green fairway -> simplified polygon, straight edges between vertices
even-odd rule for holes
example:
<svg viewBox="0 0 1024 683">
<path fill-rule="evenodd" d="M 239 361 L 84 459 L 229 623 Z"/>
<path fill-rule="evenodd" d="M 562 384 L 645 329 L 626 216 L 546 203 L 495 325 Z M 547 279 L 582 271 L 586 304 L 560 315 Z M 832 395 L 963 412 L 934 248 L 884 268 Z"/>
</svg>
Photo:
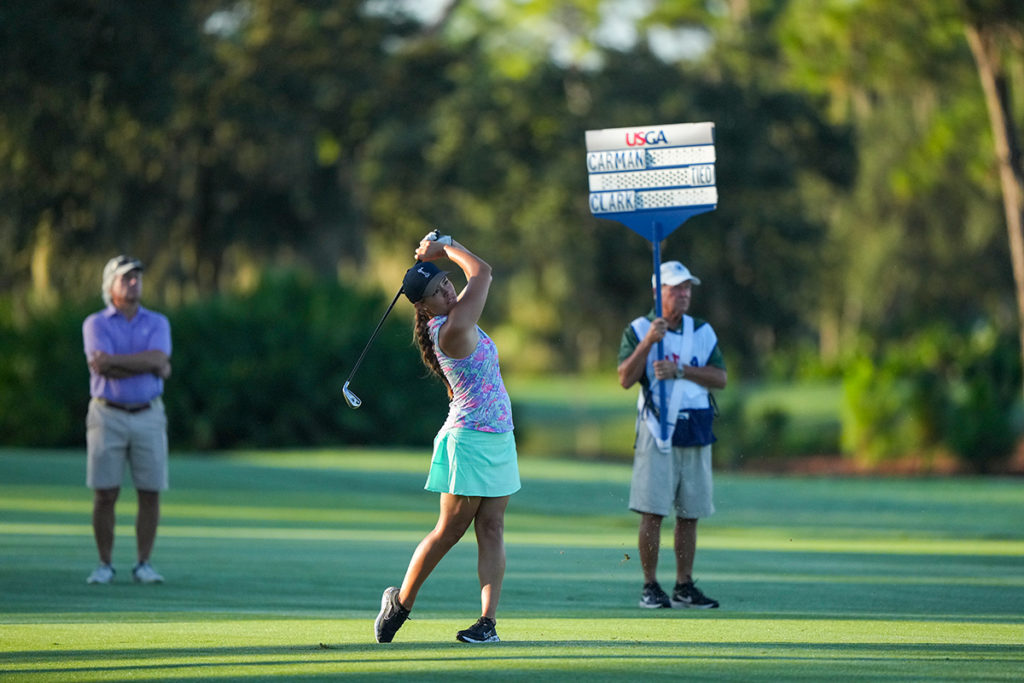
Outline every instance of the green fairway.
<svg viewBox="0 0 1024 683">
<path fill-rule="evenodd" d="M 162 586 L 132 584 L 134 491 L 126 487 L 118 508 L 117 579 L 110 587 L 84 584 L 96 560 L 89 522 L 92 495 L 84 486 L 84 452 L 0 451 L 0 681 L 315 679 L 514 680 L 1020 680 L 1024 657 L 1024 482 L 1012 479 L 867 479 L 797 478 L 721 474 L 716 480 L 717 514 L 702 524 L 696 574 L 702 588 L 723 603 L 720 610 L 640 610 L 634 515 L 626 510 L 629 465 L 523 459 L 523 490 L 512 498 L 507 519 L 508 567 L 497 628 L 504 642 L 480 647 L 457 643 L 453 635 L 480 616 L 472 533 L 452 551 L 423 588 L 412 617 L 391 645 L 373 643 L 372 626 L 383 587 L 400 583 L 411 551 L 436 520 L 437 497 L 422 490 L 428 454 L 403 451 L 335 451 L 171 458 L 172 490 L 166 493 L 154 564 L 168 579 Z M 661 581 L 671 583 L 671 554 L 662 552 Z"/>
</svg>

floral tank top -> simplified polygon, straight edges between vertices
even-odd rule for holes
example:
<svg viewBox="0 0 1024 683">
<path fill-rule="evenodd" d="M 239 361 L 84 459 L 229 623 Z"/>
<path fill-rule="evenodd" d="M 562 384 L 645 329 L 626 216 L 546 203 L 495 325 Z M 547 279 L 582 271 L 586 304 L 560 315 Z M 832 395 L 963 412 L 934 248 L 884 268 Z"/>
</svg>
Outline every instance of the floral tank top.
<svg viewBox="0 0 1024 683">
<path fill-rule="evenodd" d="M 448 316 L 436 316 L 429 321 L 428 328 L 437 358 L 453 392 L 448 416 L 441 431 L 453 428 L 464 428 L 486 432 L 505 433 L 513 430 L 511 403 L 500 373 L 497 348 L 492 339 L 477 325 L 479 340 L 477 346 L 469 356 L 459 359 L 450 358 L 440 350 L 438 342 L 439 330 Z"/>
</svg>

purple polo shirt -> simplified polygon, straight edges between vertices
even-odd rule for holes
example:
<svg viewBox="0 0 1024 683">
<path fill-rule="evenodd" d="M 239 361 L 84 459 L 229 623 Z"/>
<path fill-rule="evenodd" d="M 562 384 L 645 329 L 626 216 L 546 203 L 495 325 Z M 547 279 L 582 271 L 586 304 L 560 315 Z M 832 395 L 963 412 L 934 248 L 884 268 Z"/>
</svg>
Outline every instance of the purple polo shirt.
<svg viewBox="0 0 1024 683">
<path fill-rule="evenodd" d="M 83 335 L 84 349 L 87 360 L 95 350 L 99 350 L 109 354 L 122 355 L 152 350 L 159 350 L 170 356 L 172 348 L 169 320 L 163 315 L 140 306 L 135 316 L 129 321 L 112 305 L 87 317 L 83 324 Z M 137 404 L 149 402 L 163 393 L 163 379 L 152 373 L 141 374 L 124 379 L 111 379 L 90 371 L 90 396 L 126 404 Z"/>
</svg>

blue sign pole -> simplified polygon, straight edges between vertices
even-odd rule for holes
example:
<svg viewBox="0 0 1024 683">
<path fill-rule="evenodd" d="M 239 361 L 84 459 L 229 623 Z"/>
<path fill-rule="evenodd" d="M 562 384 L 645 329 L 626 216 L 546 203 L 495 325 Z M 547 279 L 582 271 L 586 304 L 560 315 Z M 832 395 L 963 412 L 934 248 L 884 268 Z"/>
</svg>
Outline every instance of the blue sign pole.
<svg viewBox="0 0 1024 683">
<path fill-rule="evenodd" d="M 661 253 L 662 227 L 660 221 L 653 221 L 652 225 L 653 245 L 653 269 L 655 281 L 654 293 L 655 303 L 655 318 L 662 318 L 661 273 Z M 661 435 L 661 440 L 668 440 L 667 392 L 666 383 L 658 380 L 659 396 L 659 415 Z M 656 349 L 657 360 L 664 360 L 664 342 L 659 339 Z"/>
</svg>

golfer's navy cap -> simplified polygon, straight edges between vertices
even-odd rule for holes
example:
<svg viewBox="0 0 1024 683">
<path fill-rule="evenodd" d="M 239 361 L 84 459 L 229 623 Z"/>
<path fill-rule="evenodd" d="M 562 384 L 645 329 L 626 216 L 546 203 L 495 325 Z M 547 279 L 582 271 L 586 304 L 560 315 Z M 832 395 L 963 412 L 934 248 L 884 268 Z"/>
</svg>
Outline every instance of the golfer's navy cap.
<svg viewBox="0 0 1024 683">
<path fill-rule="evenodd" d="M 431 262 L 419 262 L 406 272 L 403 282 L 403 290 L 410 302 L 416 303 L 426 297 L 433 295 L 448 272 L 441 270 Z"/>
</svg>

